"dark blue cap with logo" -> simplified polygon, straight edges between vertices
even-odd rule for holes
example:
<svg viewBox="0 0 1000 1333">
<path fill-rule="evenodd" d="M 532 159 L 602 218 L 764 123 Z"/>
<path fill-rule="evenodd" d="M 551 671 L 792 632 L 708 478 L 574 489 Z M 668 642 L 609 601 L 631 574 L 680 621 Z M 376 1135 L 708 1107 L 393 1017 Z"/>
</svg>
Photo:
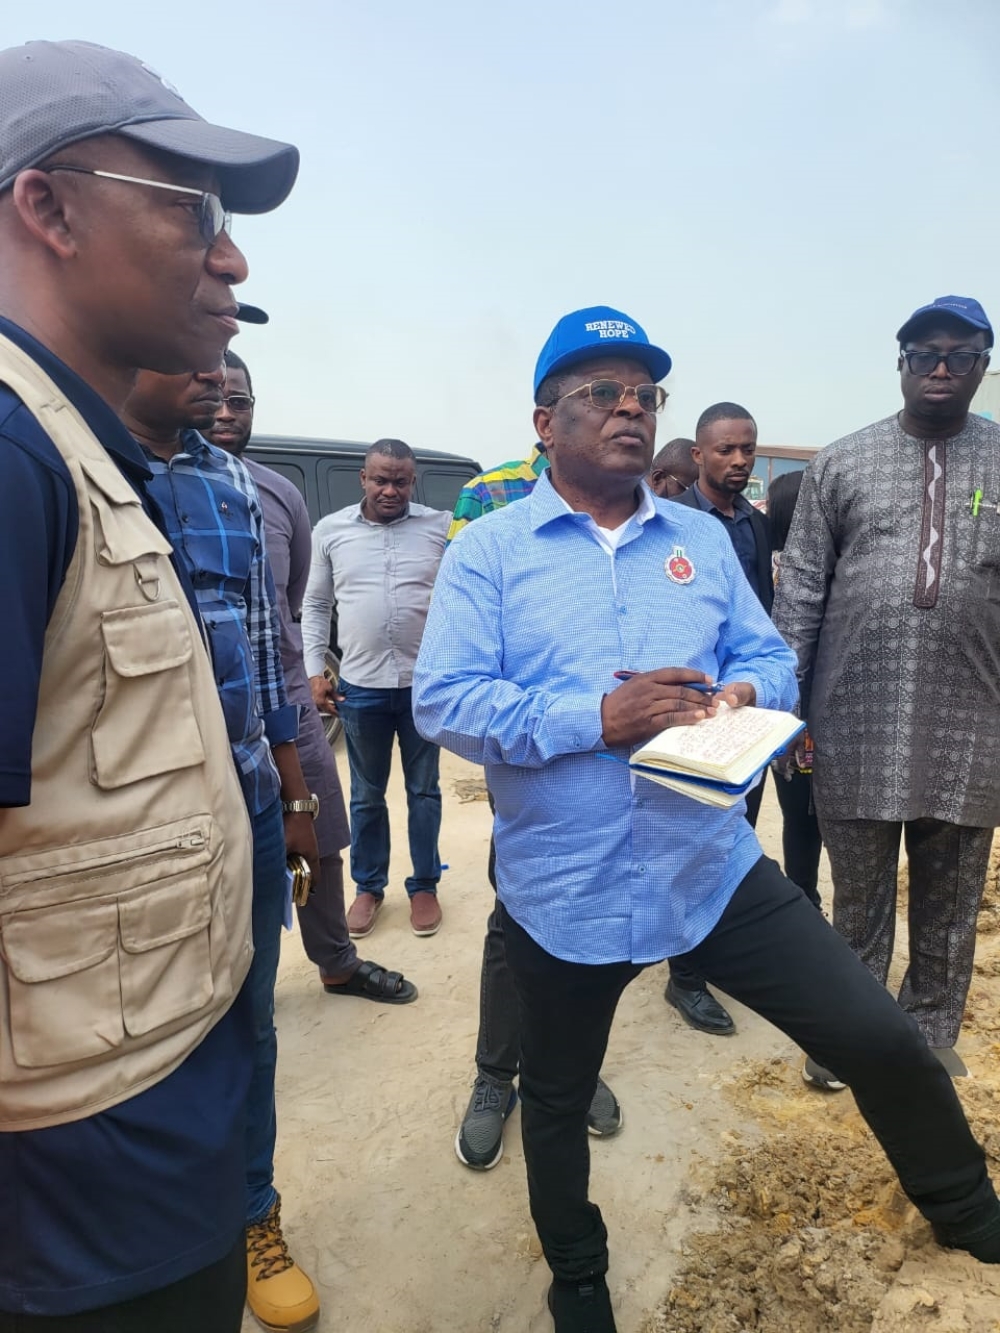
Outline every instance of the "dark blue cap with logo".
<svg viewBox="0 0 1000 1333">
<path fill-rule="evenodd" d="M 989 340 L 988 346 L 993 347 L 994 336 L 992 327 L 981 304 L 973 298 L 951 295 L 937 298 L 929 304 L 919 308 L 913 313 L 898 331 L 897 338 L 901 345 L 913 335 L 918 324 L 932 321 L 934 316 L 947 315 L 968 325 L 978 331 L 987 332 Z"/>
<path fill-rule="evenodd" d="M 670 372 L 672 361 L 667 352 L 651 344 L 644 330 L 637 322 L 621 312 L 610 307 L 598 306 L 578 310 L 561 318 L 551 333 L 538 358 L 534 378 L 534 391 L 549 376 L 578 363 L 604 356 L 633 359 L 646 366 L 653 382 L 658 382 Z"/>
</svg>

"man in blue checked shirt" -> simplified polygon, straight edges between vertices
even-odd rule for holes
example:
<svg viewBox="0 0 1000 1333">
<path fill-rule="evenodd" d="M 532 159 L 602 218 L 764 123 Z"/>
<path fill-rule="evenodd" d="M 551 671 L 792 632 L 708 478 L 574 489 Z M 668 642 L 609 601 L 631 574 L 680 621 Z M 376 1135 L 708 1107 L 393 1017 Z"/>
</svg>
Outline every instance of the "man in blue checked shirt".
<svg viewBox="0 0 1000 1333">
<path fill-rule="evenodd" d="M 556 325 L 536 365 L 534 425 L 551 463 L 527 499 L 484 517 L 460 533 L 442 561 L 414 679 L 414 714 L 422 734 L 485 768 L 496 805 L 496 872 L 507 958 L 520 1003 L 522 1130 L 533 1219 L 554 1278 L 548 1298 L 557 1333 L 613 1333 L 615 1326 L 607 1284 L 607 1233 L 598 1207 L 588 1200 L 589 1156 L 585 1121 L 619 997 L 646 964 L 686 954 L 697 971 L 772 1022 L 853 1088 L 859 1107 L 940 1242 L 1000 1262 L 1000 1204 L 948 1077 L 913 1023 L 803 895 L 762 852 L 741 805 L 718 811 L 629 773 L 628 754 L 668 726 L 691 724 L 718 708 L 689 685 L 719 680 L 727 705 L 790 708 L 796 703 L 795 661 L 754 596 L 725 533 L 710 516 L 656 499 L 645 487 L 670 360 L 626 314 L 601 306 L 567 315 Z"/>
<path fill-rule="evenodd" d="M 210 428 L 221 406 L 226 370 L 172 376 L 140 371 L 122 418 L 144 449 L 153 476 L 148 489 L 161 510 L 168 535 L 190 575 L 208 640 L 232 750 L 251 818 L 253 837 L 253 935 L 255 954 L 247 984 L 252 991 L 256 1044 L 254 1068 L 247 1104 L 247 1209 L 248 1299 L 252 1312 L 270 1329 L 308 1329 L 318 1320 L 319 1302 L 311 1280 L 290 1258 L 281 1231 L 280 1200 L 273 1183 L 273 1157 L 276 1138 L 274 992 L 286 895 L 286 853 L 301 853 L 318 878 L 319 858 L 313 823 L 318 803 L 306 787 L 297 754 L 298 708 L 287 700 L 280 657 L 280 635 L 274 586 L 266 555 L 263 513 L 254 482 L 242 461 L 208 443 L 198 431 Z"/>
</svg>

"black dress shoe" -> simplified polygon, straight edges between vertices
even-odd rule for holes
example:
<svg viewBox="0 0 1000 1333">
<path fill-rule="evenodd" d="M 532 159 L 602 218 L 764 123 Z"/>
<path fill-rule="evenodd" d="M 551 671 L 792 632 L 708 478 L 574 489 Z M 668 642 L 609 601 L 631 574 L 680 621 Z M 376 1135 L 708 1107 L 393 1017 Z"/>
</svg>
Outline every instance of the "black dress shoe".
<svg viewBox="0 0 1000 1333">
<path fill-rule="evenodd" d="M 691 990 L 677 987 L 672 978 L 668 981 L 665 991 L 665 998 L 680 1014 L 689 1026 L 711 1035 L 732 1035 L 736 1032 L 735 1024 L 731 1016 L 706 988 Z"/>
<path fill-rule="evenodd" d="M 608 1290 L 604 1275 L 594 1275 L 579 1283 L 554 1280 L 548 1292 L 548 1306 L 554 1321 L 555 1333 L 617 1333 Z"/>
</svg>

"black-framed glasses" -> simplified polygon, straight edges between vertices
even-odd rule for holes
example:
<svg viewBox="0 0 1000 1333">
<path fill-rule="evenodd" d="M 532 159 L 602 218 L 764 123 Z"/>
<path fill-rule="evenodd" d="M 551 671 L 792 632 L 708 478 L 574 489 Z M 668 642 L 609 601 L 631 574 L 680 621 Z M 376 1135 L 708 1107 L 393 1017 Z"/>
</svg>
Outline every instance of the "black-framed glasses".
<svg viewBox="0 0 1000 1333">
<path fill-rule="evenodd" d="M 970 374 L 980 359 L 989 355 L 988 350 L 978 352 L 963 350 L 954 351 L 944 354 L 927 350 L 905 351 L 901 353 L 907 364 L 911 374 L 922 377 L 930 375 L 935 372 L 939 364 L 943 362 L 951 375 L 961 377 Z"/>
<path fill-rule="evenodd" d="M 122 182 L 142 185 L 197 197 L 200 202 L 198 217 L 199 230 L 203 240 L 211 247 L 223 232 L 231 233 L 231 214 L 226 211 L 219 196 L 211 192 L 100 170 L 67 164 L 57 164 L 43 169 L 49 172 L 69 172 Z"/>
<path fill-rule="evenodd" d="M 222 404 L 232 412 L 242 412 L 251 410 L 255 402 L 255 397 L 251 395 L 235 394 L 222 397 Z"/>
<path fill-rule="evenodd" d="M 599 379 L 577 387 L 558 398 L 556 404 L 571 396 L 585 393 L 587 404 L 598 411 L 611 412 L 620 407 L 629 393 L 634 395 L 639 406 L 646 413 L 653 414 L 662 411 L 669 394 L 661 386 L 649 383 L 631 386 L 612 379 Z"/>
</svg>

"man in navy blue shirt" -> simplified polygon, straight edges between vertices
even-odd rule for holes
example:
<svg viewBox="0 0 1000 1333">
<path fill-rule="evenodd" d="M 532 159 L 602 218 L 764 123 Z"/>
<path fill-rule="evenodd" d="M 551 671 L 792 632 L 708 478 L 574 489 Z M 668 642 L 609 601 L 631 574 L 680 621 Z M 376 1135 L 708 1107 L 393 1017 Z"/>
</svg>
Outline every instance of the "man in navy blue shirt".
<svg viewBox="0 0 1000 1333">
<path fill-rule="evenodd" d="M 0 333 L 53 381 L 59 396 L 53 408 L 79 414 L 155 523 L 159 517 L 145 490 L 150 475 L 142 454 L 117 417 L 138 367 L 173 371 L 215 365 L 237 327 L 232 286 L 246 278 L 247 264 L 228 236 L 228 209 L 261 213 L 279 205 L 294 183 L 298 158 L 294 148 L 205 124 L 157 75 L 131 57 L 84 43 L 37 43 L 0 54 Z M 0 1332 L 57 1330 L 61 1333 L 238 1333 L 245 1284 L 243 1108 L 251 1069 L 253 1037 L 245 994 L 172 1072 L 111 1108 L 36 1130 L 0 1129 Z M 10 389 L 0 387 L 0 566 L 8 572 L 5 588 L 5 652 L 0 670 L 0 824 L 33 801 L 33 741 L 46 709 L 61 706 L 39 695 L 52 612 L 58 605 L 84 520 L 70 471 L 43 424 Z M 52 86 L 71 86 L 75 98 L 52 98 Z M 193 607 L 191 591 L 177 564 L 174 570 Z"/>
<path fill-rule="evenodd" d="M 757 424 L 746 409 L 736 403 L 720 402 L 709 407 L 699 416 L 691 457 L 698 470 L 698 480 L 681 494 L 670 498 L 713 515 L 726 529 L 746 578 L 765 611 L 770 614 L 774 599 L 770 535 L 765 517 L 743 496 L 753 471 L 757 444 Z"/>
<path fill-rule="evenodd" d="M 725 528 L 746 578 L 765 611 L 770 614 L 774 597 L 770 537 L 766 519 L 742 495 L 749 482 L 756 454 L 757 426 L 747 409 L 733 403 L 720 402 L 703 411 L 697 423 L 695 438 L 687 462 L 697 472 L 693 481 L 665 496 L 680 504 L 712 514 Z M 731 1015 L 709 991 L 705 979 L 686 957 L 672 960 L 665 997 L 690 1026 L 714 1035 L 729 1035 L 736 1031 Z M 746 820 L 755 828 L 767 774 L 766 768 L 760 780 L 746 795 Z"/>
</svg>

